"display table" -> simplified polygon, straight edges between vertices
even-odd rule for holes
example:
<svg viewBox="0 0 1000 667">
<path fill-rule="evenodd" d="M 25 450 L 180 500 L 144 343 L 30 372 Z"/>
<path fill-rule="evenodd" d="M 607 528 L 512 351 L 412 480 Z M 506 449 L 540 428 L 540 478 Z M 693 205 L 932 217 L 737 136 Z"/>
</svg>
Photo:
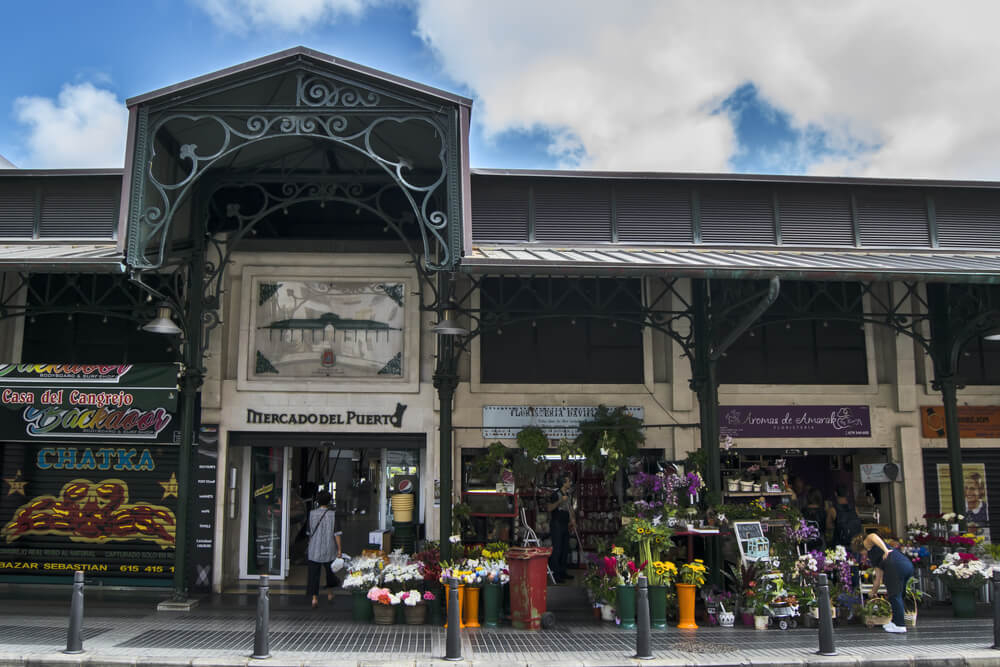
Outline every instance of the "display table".
<svg viewBox="0 0 1000 667">
<path fill-rule="evenodd" d="M 686 527 L 685 529 L 675 532 L 672 537 L 687 537 L 687 559 L 690 563 L 693 559 L 693 541 L 695 536 L 699 536 L 703 538 L 708 537 L 718 537 L 720 533 L 719 529 L 715 528 L 704 528 Z"/>
</svg>

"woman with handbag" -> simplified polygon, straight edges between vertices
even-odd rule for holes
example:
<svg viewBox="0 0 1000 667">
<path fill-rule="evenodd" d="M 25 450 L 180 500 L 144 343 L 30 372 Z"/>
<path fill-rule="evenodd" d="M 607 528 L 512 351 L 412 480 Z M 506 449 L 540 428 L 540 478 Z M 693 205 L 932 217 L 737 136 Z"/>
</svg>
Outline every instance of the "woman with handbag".
<svg viewBox="0 0 1000 667">
<path fill-rule="evenodd" d="M 311 604 L 314 609 L 318 606 L 318 597 L 320 573 L 321 569 L 326 571 L 327 599 L 332 601 L 334 588 L 337 584 L 337 578 L 330 566 L 331 562 L 341 555 L 341 535 L 335 531 L 335 514 L 331 506 L 332 496 L 327 490 L 321 490 L 315 496 L 316 506 L 309 514 L 307 522 L 309 541 L 307 552 L 308 567 L 307 594 L 311 596 Z"/>
</svg>

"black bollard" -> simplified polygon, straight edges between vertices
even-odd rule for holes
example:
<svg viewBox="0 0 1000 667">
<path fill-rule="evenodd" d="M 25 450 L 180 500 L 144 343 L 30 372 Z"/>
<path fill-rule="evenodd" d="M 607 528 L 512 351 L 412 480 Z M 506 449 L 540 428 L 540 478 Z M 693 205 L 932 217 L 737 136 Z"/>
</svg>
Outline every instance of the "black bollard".
<svg viewBox="0 0 1000 667">
<path fill-rule="evenodd" d="M 444 659 L 448 661 L 458 661 L 462 659 L 461 652 L 461 636 L 460 632 L 461 624 L 461 612 L 459 598 L 458 580 L 454 578 L 449 580 L 448 599 L 448 610 L 446 642 L 446 654 Z"/>
<path fill-rule="evenodd" d="M 254 659 L 266 659 L 271 657 L 269 650 L 269 584 L 267 575 L 261 575 L 259 581 L 259 588 L 253 653 L 250 657 Z"/>
<path fill-rule="evenodd" d="M 993 649 L 1000 649 L 1000 569 L 993 569 L 992 586 L 993 620 L 994 636 L 994 640 Z"/>
<path fill-rule="evenodd" d="M 838 655 L 834 645 L 833 632 L 833 626 L 829 588 L 826 574 L 819 574 L 816 593 L 819 616 L 818 622 L 819 628 L 819 649 L 816 654 L 826 656 Z"/>
<path fill-rule="evenodd" d="M 645 575 L 640 575 L 638 584 L 637 607 L 637 620 L 636 653 L 633 657 L 634 659 L 645 660 L 652 659 L 650 644 L 650 615 L 648 595 L 648 583 Z"/>
<path fill-rule="evenodd" d="M 84 609 L 84 571 L 75 571 L 71 599 L 71 605 L 67 644 L 64 654 L 75 654 L 84 653 L 82 632 Z"/>
</svg>

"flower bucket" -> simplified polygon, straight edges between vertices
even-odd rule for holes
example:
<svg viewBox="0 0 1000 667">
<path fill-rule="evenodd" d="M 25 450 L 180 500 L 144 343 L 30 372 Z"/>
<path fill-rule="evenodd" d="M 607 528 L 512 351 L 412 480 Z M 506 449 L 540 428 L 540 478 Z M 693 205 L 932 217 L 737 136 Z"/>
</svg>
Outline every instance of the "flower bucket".
<svg viewBox="0 0 1000 667">
<path fill-rule="evenodd" d="M 975 618 L 975 589 L 971 589 L 951 588 L 950 590 L 953 613 L 954 617 L 965 618 Z"/>
<path fill-rule="evenodd" d="M 426 622 L 427 606 L 421 602 L 413 606 L 409 606 L 403 605 L 404 609 L 405 625 L 422 625 Z"/>
<path fill-rule="evenodd" d="M 636 625 L 636 590 L 634 586 L 624 585 L 619 585 L 616 590 L 617 602 L 616 607 L 620 621 L 620 629 L 635 629 Z"/>
<path fill-rule="evenodd" d="M 479 617 L 479 609 L 480 587 L 476 586 L 469 586 L 466 591 L 464 602 L 462 606 L 463 610 L 463 619 L 465 627 L 476 628 L 480 628 Z"/>
<path fill-rule="evenodd" d="M 909 627 L 915 627 L 917 623 L 918 610 L 915 608 L 911 610 L 905 610 L 904 615 L 905 625 Z"/>
<path fill-rule="evenodd" d="M 681 629 L 697 629 L 694 616 L 696 586 L 692 584 L 675 583 L 678 599 L 679 621 L 677 627 Z"/>
<path fill-rule="evenodd" d="M 394 605 L 389 605 L 373 602 L 371 602 L 374 620 L 375 625 L 391 625 L 395 623 L 396 610 Z"/>
<path fill-rule="evenodd" d="M 754 626 L 756 630 L 767 630 L 768 628 L 770 617 L 766 615 L 762 616 L 754 615 Z"/>
<path fill-rule="evenodd" d="M 739 480 L 739 490 L 743 492 L 748 492 L 752 491 L 753 485 L 752 481 L 747 481 Z"/>
<path fill-rule="evenodd" d="M 741 623 L 746 626 L 750 626 L 754 625 L 754 617 L 752 612 L 745 611 L 741 613 Z"/>
<path fill-rule="evenodd" d="M 650 620 L 652 628 L 662 629 L 667 627 L 666 614 L 666 602 L 667 586 L 657 585 L 648 587 L 648 597 L 650 612 Z"/>
<path fill-rule="evenodd" d="M 739 480 L 733 479 L 728 479 L 727 482 L 727 487 L 728 491 L 732 492 L 736 492 L 740 490 L 740 485 Z"/>
<path fill-rule="evenodd" d="M 352 620 L 356 622 L 371 622 L 373 618 L 372 602 L 368 600 L 364 591 L 357 589 L 352 589 Z"/>
<path fill-rule="evenodd" d="M 485 583 L 483 589 L 484 620 L 483 625 L 486 627 L 497 627 L 499 623 L 500 612 L 502 600 L 502 591 L 500 583 Z"/>
<path fill-rule="evenodd" d="M 600 608 L 601 620 L 607 622 L 614 622 L 616 613 L 614 606 L 610 604 L 606 603 L 602 603 Z"/>
</svg>

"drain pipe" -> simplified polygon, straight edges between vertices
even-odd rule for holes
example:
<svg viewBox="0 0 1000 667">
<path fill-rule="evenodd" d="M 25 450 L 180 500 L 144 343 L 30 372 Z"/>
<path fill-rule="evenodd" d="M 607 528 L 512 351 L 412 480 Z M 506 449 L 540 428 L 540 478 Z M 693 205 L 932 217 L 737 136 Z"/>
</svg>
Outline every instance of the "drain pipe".
<svg viewBox="0 0 1000 667">
<path fill-rule="evenodd" d="M 716 348 L 710 351 L 710 357 L 711 361 L 717 361 L 721 356 L 752 324 L 756 322 L 775 301 L 780 293 L 780 279 L 776 276 L 771 276 L 768 292 L 760 302 L 748 313 L 744 316 L 719 344 Z"/>
</svg>

